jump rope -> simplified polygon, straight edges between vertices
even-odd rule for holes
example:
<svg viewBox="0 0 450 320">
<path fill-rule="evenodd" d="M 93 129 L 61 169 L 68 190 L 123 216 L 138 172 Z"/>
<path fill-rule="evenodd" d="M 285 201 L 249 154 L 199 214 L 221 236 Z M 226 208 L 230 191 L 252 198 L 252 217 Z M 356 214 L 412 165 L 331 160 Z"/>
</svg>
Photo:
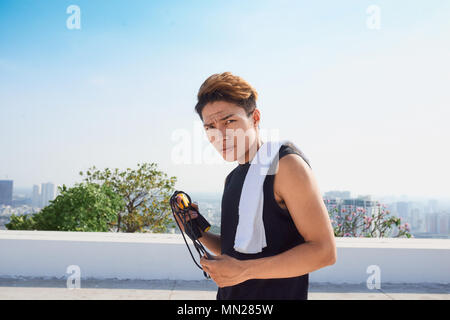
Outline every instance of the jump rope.
<svg viewBox="0 0 450 320">
<path fill-rule="evenodd" d="M 181 222 L 186 233 L 192 241 L 195 248 L 199 254 L 200 258 L 205 255 L 209 259 L 214 259 L 206 250 L 198 239 L 201 237 L 201 231 L 206 232 L 210 229 L 211 226 L 205 218 L 201 215 L 197 209 L 193 207 L 190 196 L 182 191 L 175 191 L 170 200 L 170 204 L 172 211 L 174 217 L 178 227 L 180 230 L 190 254 L 194 262 L 203 272 L 206 279 L 210 279 L 210 277 L 196 261 L 188 244 L 184 235 L 183 229 L 179 225 L 177 216 Z M 196 211 L 198 215 L 197 218 L 187 220 L 185 215 L 189 215 L 190 210 Z"/>
</svg>

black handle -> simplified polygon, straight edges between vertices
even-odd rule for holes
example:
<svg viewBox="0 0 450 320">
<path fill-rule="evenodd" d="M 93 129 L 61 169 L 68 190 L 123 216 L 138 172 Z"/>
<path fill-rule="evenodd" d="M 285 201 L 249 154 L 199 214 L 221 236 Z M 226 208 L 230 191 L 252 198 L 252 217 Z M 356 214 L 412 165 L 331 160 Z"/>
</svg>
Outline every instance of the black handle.
<svg viewBox="0 0 450 320">
<path fill-rule="evenodd" d="M 209 222 L 201 215 L 199 211 L 192 207 L 191 206 L 192 210 L 196 211 L 198 215 L 196 219 L 194 219 L 192 220 L 197 222 L 196 223 L 202 232 L 207 232 L 210 228 L 211 226 Z"/>
</svg>

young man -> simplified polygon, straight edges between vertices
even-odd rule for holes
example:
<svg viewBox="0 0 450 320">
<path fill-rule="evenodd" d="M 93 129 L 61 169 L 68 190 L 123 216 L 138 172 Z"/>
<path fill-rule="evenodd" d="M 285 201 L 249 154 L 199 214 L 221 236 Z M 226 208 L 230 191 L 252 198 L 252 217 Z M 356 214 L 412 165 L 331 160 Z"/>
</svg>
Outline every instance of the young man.
<svg viewBox="0 0 450 320">
<path fill-rule="evenodd" d="M 291 144 L 282 145 L 279 151 L 279 159 L 276 174 L 266 175 L 263 188 L 264 192 L 263 219 L 267 245 L 260 253 L 250 254 L 238 252 L 233 248 L 239 217 L 239 201 L 244 181 L 252 160 L 262 144 L 259 132 L 260 111 L 256 108 L 257 92 L 243 79 L 228 72 L 211 75 L 201 86 L 198 93 L 198 102 L 195 108 L 203 123 L 210 141 L 226 161 L 237 161 L 239 165 L 226 177 L 222 203 L 221 234 L 217 235 L 210 232 L 203 233 L 199 241 L 217 256 L 212 259 L 201 258 L 201 264 L 204 269 L 218 285 L 217 299 L 307 299 L 309 273 L 335 263 L 337 258 L 334 235 L 330 220 L 315 178 L 307 160 L 301 151 Z M 191 211 L 191 220 L 197 216 Z"/>
</svg>

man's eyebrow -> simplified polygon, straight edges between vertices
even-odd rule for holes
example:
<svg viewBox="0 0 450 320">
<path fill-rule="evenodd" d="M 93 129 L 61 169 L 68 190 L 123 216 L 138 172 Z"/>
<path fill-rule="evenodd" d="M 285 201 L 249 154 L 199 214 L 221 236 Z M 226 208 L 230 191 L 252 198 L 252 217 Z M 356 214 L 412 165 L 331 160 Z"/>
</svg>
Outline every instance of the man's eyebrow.
<svg viewBox="0 0 450 320">
<path fill-rule="evenodd" d="M 232 116 L 234 116 L 234 114 L 230 114 L 226 116 L 219 120 L 221 121 L 225 120 Z M 204 127 L 208 127 L 212 125 L 212 123 L 208 123 L 210 124 L 204 124 Z"/>
</svg>

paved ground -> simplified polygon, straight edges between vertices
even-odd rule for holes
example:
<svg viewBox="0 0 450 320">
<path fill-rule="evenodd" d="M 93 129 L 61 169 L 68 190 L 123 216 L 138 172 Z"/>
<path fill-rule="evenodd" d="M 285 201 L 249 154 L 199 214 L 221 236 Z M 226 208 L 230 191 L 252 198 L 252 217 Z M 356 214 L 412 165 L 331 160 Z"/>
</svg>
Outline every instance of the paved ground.
<svg viewBox="0 0 450 320">
<path fill-rule="evenodd" d="M 202 300 L 215 299 L 217 288 L 214 282 L 205 280 L 198 281 L 152 280 L 81 280 L 80 288 L 68 289 L 65 279 L 35 279 L 20 278 L 16 279 L 0 278 L 0 300 L 26 299 L 43 299 L 47 300 L 60 299 L 104 299 L 108 300 L 125 299 L 166 300 Z M 382 284 L 380 289 L 369 290 L 365 284 L 343 284 L 345 285 L 311 283 L 309 287 L 309 300 L 316 300 L 328 299 L 335 300 L 347 300 L 360 299 L 365 300 L 384 299 L 422 299 L 438 299 L 450 300 L 450 284 Z"/>
</svg>

